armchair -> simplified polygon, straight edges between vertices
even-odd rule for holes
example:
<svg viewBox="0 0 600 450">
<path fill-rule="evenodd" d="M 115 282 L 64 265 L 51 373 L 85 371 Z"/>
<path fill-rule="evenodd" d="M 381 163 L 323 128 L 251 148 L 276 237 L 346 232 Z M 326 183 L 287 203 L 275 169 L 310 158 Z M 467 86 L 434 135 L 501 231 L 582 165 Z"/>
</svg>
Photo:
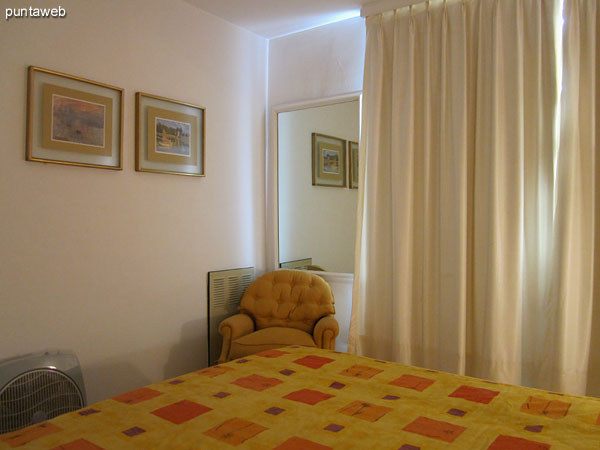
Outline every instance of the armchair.
<svg viewBox="0 0 600 450">
<path fill-rule="evenodd" d="M 222 351 L 218 362 L 223 363 L 227 361 L 263 351 L 290 345 L 298 345 L 323 348 L 333 350 L 339 327 L 335 317 L 334 299 L 329 285 L 319 276 L 299 270 L 279 270 L 262 275 L 247 288 L 240 305 L 240 313 L 226 319 L 219 325 L 219 332 L 223 338 Z"/>
</svg>

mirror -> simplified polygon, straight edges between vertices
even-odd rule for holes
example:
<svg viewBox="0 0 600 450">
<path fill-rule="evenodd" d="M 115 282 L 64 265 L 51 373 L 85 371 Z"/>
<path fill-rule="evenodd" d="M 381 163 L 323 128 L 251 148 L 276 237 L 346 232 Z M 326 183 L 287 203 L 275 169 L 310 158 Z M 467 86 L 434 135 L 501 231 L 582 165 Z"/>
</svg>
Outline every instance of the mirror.
<svg viewBox="0 0 600 450">
<path fill-rule="evenodd" d="M 340 102 L 279 113 L 277 118 L 278 144 L 278 191 L 279 255 L 280 267 L 319 270 L 330 272 L 349 273 L 354 272 L 354 253 L 356 220 L 357 188 L 351 188 L 350 171 L 349 142 L 359 143 L 359 98 Z M 313 148 L 313 133 L 318 133 L 315 150 Z"/>
</svg>

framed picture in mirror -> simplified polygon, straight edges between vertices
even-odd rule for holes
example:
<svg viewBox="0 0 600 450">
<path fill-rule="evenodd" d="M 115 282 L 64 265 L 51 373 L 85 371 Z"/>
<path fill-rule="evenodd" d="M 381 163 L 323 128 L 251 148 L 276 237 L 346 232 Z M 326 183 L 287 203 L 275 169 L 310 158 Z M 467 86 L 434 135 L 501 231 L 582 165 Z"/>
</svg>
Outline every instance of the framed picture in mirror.
<svg viewBox="0 0 600 450">
<path fill-rule="evenodd" d="M 312 133 L 312 184 L 315 186 L 346 187 L 346 140 L 335 137 L 317 133 Z"/>
<path fill-rule="evenodd" d="M 358 142 L 348 141 L 348 147 L 349 185 L 350 189 L 358 189 L 358 152 L 359 146 Z"/>
</svg>

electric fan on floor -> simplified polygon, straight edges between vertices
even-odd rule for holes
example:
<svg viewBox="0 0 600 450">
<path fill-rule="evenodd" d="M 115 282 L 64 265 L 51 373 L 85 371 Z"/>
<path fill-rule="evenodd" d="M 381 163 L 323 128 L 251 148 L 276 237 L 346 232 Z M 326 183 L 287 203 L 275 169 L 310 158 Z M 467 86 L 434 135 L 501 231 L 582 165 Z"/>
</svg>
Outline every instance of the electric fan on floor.
<svg viewBox="0 0 600 450">
<path fill-rule="evenodd" d="M 10 432 L 57 416 L 61 414 L 79 409 L 85 406 L 86 400 L 83 378 L 78 359 L 75 354 L 68 352 L 47 352 L 39 354 L 34 354 L 0 361 L 0 434 Z"/>
</svg>

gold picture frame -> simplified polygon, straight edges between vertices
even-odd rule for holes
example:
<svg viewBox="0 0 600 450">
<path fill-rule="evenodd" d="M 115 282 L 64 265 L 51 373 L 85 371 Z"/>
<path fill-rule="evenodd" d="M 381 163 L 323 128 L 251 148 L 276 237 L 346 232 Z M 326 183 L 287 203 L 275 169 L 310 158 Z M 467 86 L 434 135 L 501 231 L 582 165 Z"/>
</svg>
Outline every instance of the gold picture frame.
<svg viewBox="0 0 600 450">
<path fill-rule="evenodd" d="M 118 170 L 122 170 L 123 114 L 123 89 L 76 76 L 34 66 L 29 66 L 28 71 L 27 127 L 26 160 L 49 163 Z"/>
<path fill-rule="evenodd" d="M 358 142 L 348 141 L 348 156 L 349 178 L 349 189 L 358 189 L 358 168 L 359 160 L 358 156 L 359 146 Z"/>
<path fill-rule="evenodd" d="M 205 173 L 205 118 L 206 112 L 204 107 L 146 93 L 138 92 L 136 96 L 136 146 L 135 165 L 136 171 L 204 177 Z"/>
<path fill-rule="evenodd" d="M 312 133 L 312 185 L 317 186 L 339 187 L 346 188 L 346 140 L 335 137 L 317 133 Z"/>
</svg>

